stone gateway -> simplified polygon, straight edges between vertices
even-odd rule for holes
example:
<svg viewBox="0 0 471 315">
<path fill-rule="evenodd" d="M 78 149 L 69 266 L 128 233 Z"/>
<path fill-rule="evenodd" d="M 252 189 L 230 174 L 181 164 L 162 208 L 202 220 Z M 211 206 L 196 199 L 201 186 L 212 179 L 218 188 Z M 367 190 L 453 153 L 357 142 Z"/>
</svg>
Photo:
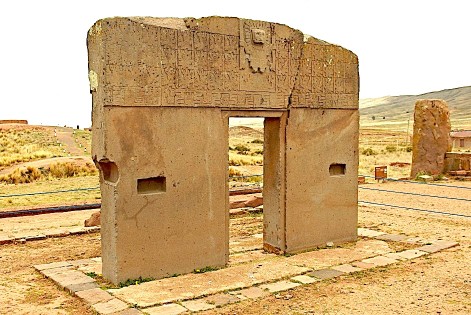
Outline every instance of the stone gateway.
<svg viewBox="0 0 471 315">
<path fill-rule="evenodd" d="M 210 17 L 201 19 L 151 18 L 132 17 L 103 19 L 96 22 L 88 32 L 89 74 L 90 87 L 93 98 L 93 157 L 99 168 L 102 197 L 101 219 L 103 271 L 104 277 L 115 283 L 142 276 L 158 278 L 184 273 L 207 266 L 218 267 L 227 264 L 229 253 L 228 147 L 228 117 L 263 117 L 265 130 L 264 149 L 264 250 L 279 253 L 294 253 L 322 246 L 329 242 L 337 243 L 355 240 L 357 235 L 357 185 L 359 116 L 358 111 L 358 60 L 355 54 L 339 46 L 322 41 L 280 24 L 235 18 Z"/>
</svg>

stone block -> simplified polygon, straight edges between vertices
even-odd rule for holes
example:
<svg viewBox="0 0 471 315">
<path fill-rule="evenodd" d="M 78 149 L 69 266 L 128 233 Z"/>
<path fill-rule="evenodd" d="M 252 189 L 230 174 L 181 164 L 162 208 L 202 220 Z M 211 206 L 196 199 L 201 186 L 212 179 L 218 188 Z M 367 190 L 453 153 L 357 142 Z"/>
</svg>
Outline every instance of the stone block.
<svg viewBox="0 0 471 315">
<path fill-rule="evenodd" d="M 331 269 L 339 271 L 345 273 L 351 273 L 361 271 L 362 269 L 358 267 L 355 267 L 350 264 L 342 264 L 344 265 L 335 266 L 331 267 Z"/>
<path fill-rule="evenodd" d="M 366 237 L 370 237 L 371 238 L 386 234 L 386 233 L 369 229 L 363 228 L 358 228 L 358 236 Z"/>
<path fill-rule="evenodd" d="M 93 288 L 88 290 L 84 290 L 76 292 L 76 295 L 82 299 L 87 303 L 91 305 L 102 302 L 106 302 L 112 299 L 114 297 L 107 292 L 99 288 Z"/>
<path fill-rule="evenodd" d="M 416 250 L 423 251 L 429 253 L 433 253 L 449 248 L 460 245 L 456 242 L 452 241 L 433 241 L 433 243 L 416 248 Z"/>
<path fill-rule="evenodd" d="M 33 266 L 36 270 L 41 271 L 49 269 L 62 268 L 67 267 L 71 267 L 72 265 L 71 263 L 67 262 L 54 262 L 52 263 L 36 265 Z"/>
<path fill-rule="evenodd" d="M 451 128 L 448 105 L 444 100 L 435 99 L 431 100 L 424 99 L 422 100 L 417 100 L 415 104 L 414 115 L 414 121 L 412 147 L 412 155 L 411 178 L 415 178 L 417 174 L 424 173 L 435 175 L 445 172 L 445 153 L 452 150 L 452 143 L 450 134 Z"/>
<path fill-rule="evenodd" d="M 352 266 L 357 267 L 363 269 L 368 269 L 376 267 L 376 265 L 372 263 L 368 263 L 361 261 L 356 261 L 351 263 Z"/>
<path fill-rule="evenodd" d="M 344 274 L 344 272 L 338 270 L 332 269 L 323 269 L 319 270 L 316 270 L 312 272 L 308 273 L 309 276 L 317 278 L 322 280 L 337 277 Z"/>
<path fill-rule="evenodd" d="M 300 283 L 299 283 L 283 280 L 284 281 L 280 281 L 272 283 L 261 285 L 260 288 L 267 290 L 271 293 L 273 293 L 285 291 L 292 289 L 298 286 L 300 286 Z"/>
<path fill-rule="evenodd" d="M 232 303 L 239 302 L 240 300 L 237 296 L 229 294 L 224 293 L 220 293 L 218 294 L 212 295 L 203 299 L 203 300 L 212 305 L 214 305 L 217 307 Z"/>
<path fill-rule="evenodd" d="M 229 252 L 227 165 L 228 117 L 241 115 L 265 118 L 264 159 L 265 176 L 264 181 L 264 248 L 276 253 L 295 253 L 331 242 L 337 244 L 355 240 L 357 236 L 358 100 L 358 57 L 347 49 L 304 35 L 300 31 L 275 23 L 234 18 L 164 19 L 145 17 L 117 17 L 97 21 L 88 32 L 89 78 L 92 96 L 93 156 L 99 168 L 102 203 L 100 216 L 103 260 L 103 276 L 114 283 L 140 277 L 163 278 L 175 273 L 184 274 L 207 266 L 220 267 L 227 265 Z M 244 203 L 254 208 L 261 204 L 261 198 Z M 87 231 L 75 228 L 73 234 Z"/>
<path fill-rule="evenodd" d="M 97 312 L 104 315 L 107 314 L 111 314 L 117 312 L 122 311 L 130 307 L 127 304 L 120 300 L 115 298 L 114 298 L 110 300 L 105 302 L 100 302 L 92 305 L 92 308 Z"/>
<path fill-rule="evenodd" d="M 376 266 L 376 267 L 380 266 L 384 266 L 398 262 L 398 260 L 397 260 L 383 256 L 377 256 L 375 257 L 374 257 L 362 260 L 362 262 L 372 264 Z"/>
<path fill-rule="evenodd" d="M 397 255 L 406 259 L 412 259 L 417 258 L 424 255 L 428 254 L 427 252 L 418 250 L 417 249 L 413 249 L 411 250 L 407 250 L 395 253 L 397 254 Z"/>
<path fill-rule="evenodd" d="M 250 299 L 255 299 L 263 297 L 268 295 L 269 294 L 268 291 L 266 291 L 259 287 L 254 287 L 256 286 L 245 289 L 243 289 L 239 291 L 234 291 L 243 296 Z"/>
<path fill-rule="evenodd" d="M 92 289 L 99 288 L 99 287 L 96 282 L 84 282 L 86 283 L 70 284 L 65 286 L 64 289 L 72 293 L 75 293 L 81 291 L 88 290 Z"/>
<path fill-rule="evenodd" d="M 377 236 L 375 238 L 380 240 L 391 241 L 399 242 L 407 239 L 408 237 L 404 235 L 394 234 L 385 234 Z"/>
<path fill-rule="evenodd" d="M 212 304 L 210 304 L 203 299 L 199 299 L 197 300 L 193 300 L 185 301 L 181 303 L 184 307 L 193 312 L 198 312 L 216 308 L 216 306 Z"/>
<path fill-rule="evenodd" d="M 301 275 L 293 277 L 292 276 L 291 280 L 297 282 L 304 284 L 310 284 L 319 281 L 317 278 L 315 278 L 305 275 Z"/>
<path fill-rule="evenodd" d="M 180 305 L 175 303 L 170 303 L 172 304 L 167 304 L 159 306 L 152 307 L 144 309 L 144 313 L 151 315 L 176 315 L 181 314 L 188 311 L 188 309 Z"/>
</svg>

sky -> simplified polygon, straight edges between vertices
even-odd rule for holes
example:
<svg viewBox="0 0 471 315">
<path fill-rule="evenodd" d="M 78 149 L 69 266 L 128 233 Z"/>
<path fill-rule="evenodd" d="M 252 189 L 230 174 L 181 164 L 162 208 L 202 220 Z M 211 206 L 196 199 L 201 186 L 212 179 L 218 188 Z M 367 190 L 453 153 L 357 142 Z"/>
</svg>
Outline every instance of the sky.
<svg viewBox="0 0 471 315">
<path fill-rule="evenodd" d="M 367 98 L 391 95 L 420 94 L 433 91 L 471 85 L 471 19 L 469 15 L 471 4 L 466 0 L 400 0 L 390 1 L 346 0 L 312 1 L 292 0 L 283 1 L 269 0 L 234 1 L 220 0 L 168 0 L 162 1 L 122 0 L 38 1 L 18 0 L 5 2 L 1 5 L 0 33 L 2 40 L 0 55 L 2 61 L 0 83 L 0 119 L 27 119 L 31 124 L 60 125 L 87 127 L 91 125 L 91 96 L 89 92 L 86 40 L 87 31 L 98 19 L 115 16 L 188 17 L 221 16 L 233 16 L 281 23 L 328 42 L 340 45 L 356 53 L 359 57 L 360 79 L 360 98 Z"/>
</svg>

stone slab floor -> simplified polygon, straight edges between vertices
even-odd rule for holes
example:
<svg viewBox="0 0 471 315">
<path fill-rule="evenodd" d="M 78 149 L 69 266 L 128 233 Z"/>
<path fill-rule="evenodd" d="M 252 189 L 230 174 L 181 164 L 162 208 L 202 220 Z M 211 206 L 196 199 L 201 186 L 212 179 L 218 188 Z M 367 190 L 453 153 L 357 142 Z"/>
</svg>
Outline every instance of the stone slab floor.
<svg viewBox="0 0 471 315">
<path fill-rule="evenodd" d="M 261 250 L 262 242 L 258 221 L 255 217 L 252 224 L 245 228 L 248 233 L 231 239 L 230 261 L 227 268 L 201 273 L 194 273 L 131 285 L 120 288 L 114 287 L 101 278 L 101 258 L 97 258 L 39 265 L 34 266 L 41 274 L 55 282 L 59 286 L 87 302 L 98 314 L 178 314 L 203 311 L 249 299 L 255 299 L 328 279 L 373 268 L 385 266 L 427 255 L 458 245 L 455 241 L 427 240 L 405 235 L 388 234 L 368 229 L 358 229 L 359 241 L 336 247 L 324 248 L 287 257 L 267 254 Z M 232 221 L 232 228 L 237 228 L 237 220 Z"/>
</svg>

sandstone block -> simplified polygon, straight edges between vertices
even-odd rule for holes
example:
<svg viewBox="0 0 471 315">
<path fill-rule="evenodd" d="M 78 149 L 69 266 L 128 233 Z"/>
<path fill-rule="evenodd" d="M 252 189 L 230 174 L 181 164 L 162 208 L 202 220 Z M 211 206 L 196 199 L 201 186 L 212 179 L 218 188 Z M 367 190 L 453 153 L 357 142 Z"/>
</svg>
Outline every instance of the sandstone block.
<svg viewBox="0 0 471 315">
<path fill-rule="evenodd" d="M 411 177 L 415 178 L 418 173 L 425 173 L 435 175 L 443 173 L 445 169 L 445 153 L 451 151 L 452 145 L 450 134 L 451 127 L 448 106 L 444 100 L 419 100 L 415 103 L 414 118 L 414 127 L 413 132 Z"/>
<path fill-rule="evenodd" d="M 100 211 L 97 211 L 92 214 L 88 220 L 87 218 L 84 222 L 84 226 L 87 227 L 99 226 L 100 224 Z"/>
</svg>

